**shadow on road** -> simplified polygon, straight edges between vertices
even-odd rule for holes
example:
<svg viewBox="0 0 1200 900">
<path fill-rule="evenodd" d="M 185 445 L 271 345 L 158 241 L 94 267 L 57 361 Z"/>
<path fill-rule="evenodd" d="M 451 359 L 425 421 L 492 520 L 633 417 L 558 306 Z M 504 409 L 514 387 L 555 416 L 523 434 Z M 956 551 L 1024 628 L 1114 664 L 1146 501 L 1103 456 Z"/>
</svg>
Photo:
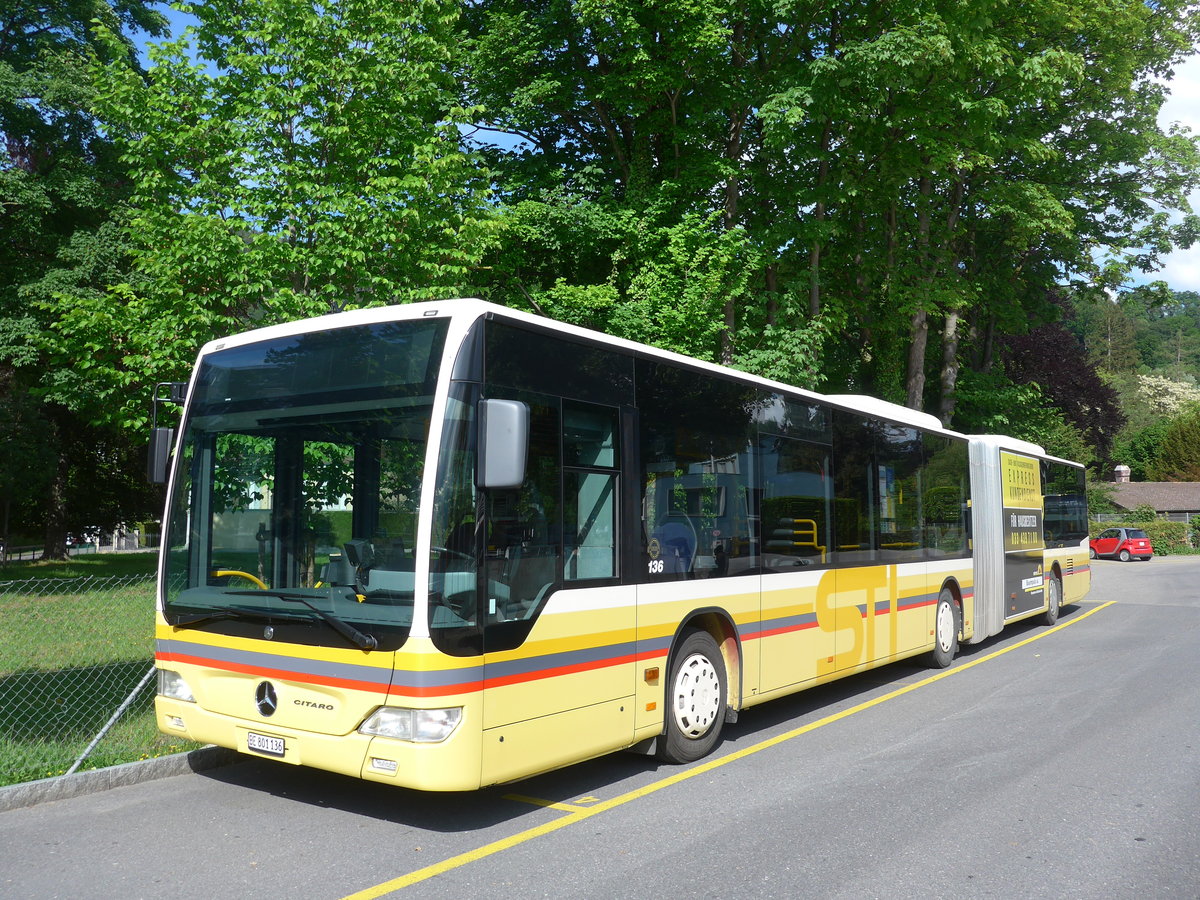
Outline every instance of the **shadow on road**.
<svg viewBox="0 0 1200 900">
<path fill-rule="evenodd" d="M 563 813 L 509 797 L 514 794 L 548 803 L 579 803 L 581 798 L 599 795 L 606 800 L 681 770 L 650 757 L 628 752 L 618 752 L 511 784 L 488 787 L 475 792 L 427 793 L 356 779 L 314 769 L 247 757 L 244 762 L 198 773 L 203 777 L 248 790 L 259 791 L 317 808 L 327 808 L 421 829 L 444 833 L 472 832 L 529 818 L 531 826 Z M 726 724 L 722 742 L 713 756 L 719 756 L 770 738 L 781 729 L 796 728 L 923 679 L 937 671 L 921 665 L 919 657 L 822 685 L 741 712 L 738 723 Z M 1045 629 L 1036 619 L 1011 625 L 1002 633 L 978 644 L 962 646 L 956 664 L 980 657 Z M 1067 621 L 1096 605 L 1087 603 L 1064 607 L 1060 621 Z"/>
</svg>

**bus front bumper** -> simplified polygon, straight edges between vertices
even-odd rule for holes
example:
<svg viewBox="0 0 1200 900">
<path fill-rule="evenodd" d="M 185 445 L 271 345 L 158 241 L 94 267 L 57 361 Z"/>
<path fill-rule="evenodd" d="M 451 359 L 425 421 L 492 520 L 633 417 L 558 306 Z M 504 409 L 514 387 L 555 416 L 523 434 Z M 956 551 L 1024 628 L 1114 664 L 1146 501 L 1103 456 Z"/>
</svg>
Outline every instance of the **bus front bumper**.
<svg viewBox="0 0 1200 900">
<path fill-rule="evenodd" d="M 419 743 L 354 733 L 329 735 L 288 728 L 277 728 L 260 721 L 252 721 L 207 711 L 199 705 L 159 695 L 155 701 L 157 726 L 162 733 L 235 750 L 252 757 L 311 767 L 363 779 L 425 791 L 457 791 L 478 789 L 481 781 L 481 738 L 467 710 L 452 736 L 439 743 Z"/>
</svg>

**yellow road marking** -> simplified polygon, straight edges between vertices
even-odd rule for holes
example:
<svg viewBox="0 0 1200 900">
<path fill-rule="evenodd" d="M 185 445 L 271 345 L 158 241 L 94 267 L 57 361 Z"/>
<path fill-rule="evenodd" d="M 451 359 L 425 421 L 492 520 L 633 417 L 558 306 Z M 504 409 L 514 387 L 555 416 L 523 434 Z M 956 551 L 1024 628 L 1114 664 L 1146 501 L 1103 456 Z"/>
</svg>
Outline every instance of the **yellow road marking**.
<svg viewBox="0 0 1200 900">
<path fill-rule="evenodd" d="M 515 794 L 503 795 L 503 799 L 530 804 L 545 808 L 549 808 L 567 812 L 578 812 L 588 807 L 579 806 L 572 804 Z M 581 802 L 596 802 L 596 798 L 582 798 Z"/>
<path fill-rule="evenodd" d="M 526 830 L 347 896 L 343 900 L 372 900 L 574 824 L 578 823 L 612 809 L 783 743 L 974 667 L 1032 643 L 1086 618 L 1116 602 L 1108 601 L 1092 609 L 1021 641 L 960 665 L 955 666 L 865 702 L 720 757 L 712 759 L 616 797 L 585 808 L 564 804 L 551 803 L 517 795 L 508 795 L 508 799 L 520 800 L 551 808 L 569 810 L 563 817 Z"/>
</svg>

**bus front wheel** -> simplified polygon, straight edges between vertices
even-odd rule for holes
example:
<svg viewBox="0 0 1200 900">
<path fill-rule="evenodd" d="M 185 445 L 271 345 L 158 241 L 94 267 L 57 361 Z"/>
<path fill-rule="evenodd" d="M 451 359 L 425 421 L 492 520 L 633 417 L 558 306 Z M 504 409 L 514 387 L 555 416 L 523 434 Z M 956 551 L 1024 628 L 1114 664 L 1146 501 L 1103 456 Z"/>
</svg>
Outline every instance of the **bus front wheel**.
<svg viewBox="0 0 1200 900">
<path fill-rule="evenodd" d="M 700 759 L 711 751 L 719 739 L 726 715 L 727 695 L 725 666 L 717 643 L 708 632 L 693 630 L 684 635 L 674 655 L 667 687 L 667 704 L 665 729 L 656 751 L 659 759 L 671 763 L 686 763 Z"/>
<path fill-rule="evenodd" d="M 959 622 L 959 611 L 952 592 L 944 587 L 939 596 L 935 615 L 934 646 L 927 659 L 929 665 L 934 668 L 946 668 L 951 664 L 958 650 Z"/>
</svg>

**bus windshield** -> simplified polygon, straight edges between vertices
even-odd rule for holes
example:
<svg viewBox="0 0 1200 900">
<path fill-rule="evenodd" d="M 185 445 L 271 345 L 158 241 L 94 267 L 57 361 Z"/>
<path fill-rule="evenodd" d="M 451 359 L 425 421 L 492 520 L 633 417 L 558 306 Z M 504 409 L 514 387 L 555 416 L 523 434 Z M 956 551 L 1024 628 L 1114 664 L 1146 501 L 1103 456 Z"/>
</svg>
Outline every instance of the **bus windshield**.
<svg viewBox="0 0 1200 900">
<path fill-rule="evenodd" d="M 166 530 L 168 542 L 163 589 L 165 617 L 172 625 L 316 646 L 396 649 L 406 640 L 412 621 L 417 511 L 435 386 L 447 327 L 446 319 L 431 318 L 316 331 L 218 350 L 202 357 L 189 401 Z"/>
</svg>

